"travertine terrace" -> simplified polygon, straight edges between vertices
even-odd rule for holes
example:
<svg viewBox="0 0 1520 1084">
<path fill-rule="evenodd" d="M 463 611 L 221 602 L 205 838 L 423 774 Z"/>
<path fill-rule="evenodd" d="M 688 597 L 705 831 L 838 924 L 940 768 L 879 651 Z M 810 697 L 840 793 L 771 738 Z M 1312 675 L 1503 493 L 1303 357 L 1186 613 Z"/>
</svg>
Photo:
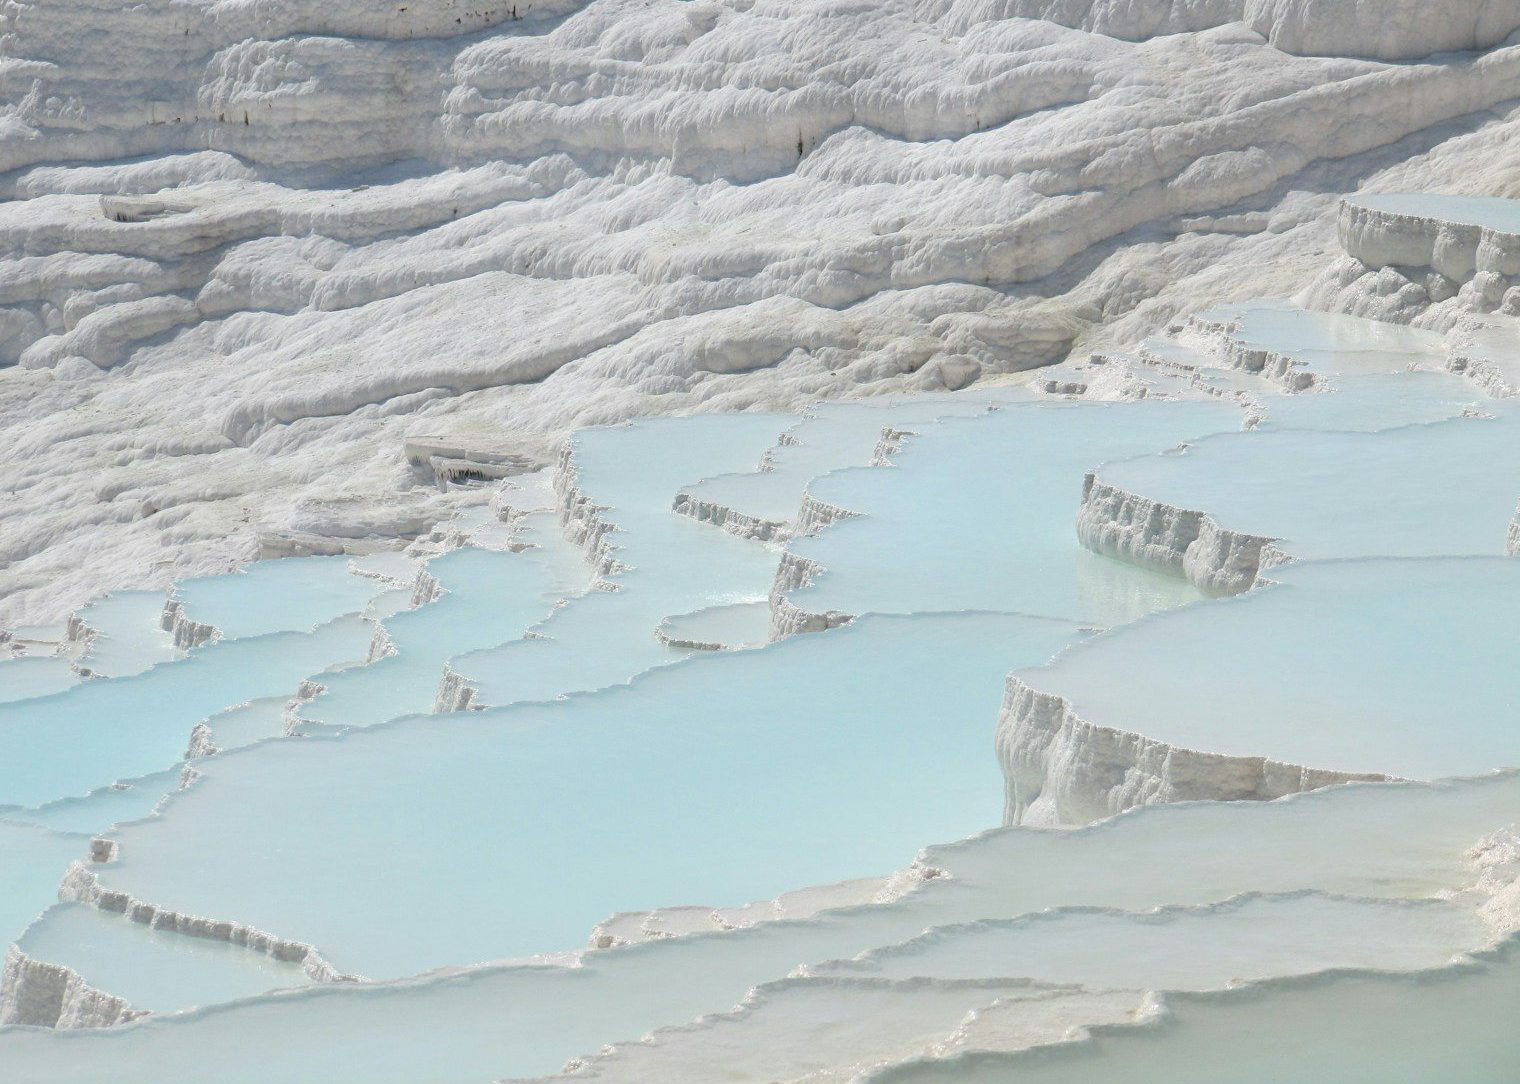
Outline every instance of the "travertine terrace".
<svg viewBox="0 0 1520 1084">
<path fill-rule="evenodd" d="M 1520 398 L 1520 6 L 1507 0 L 965 0 L 801 5 L 780 0 L 411 0 L 14 0 L 0 6 L 0 1017 L 3 1084 L 452 1084 L 571 1080 L 712 1083 L 1322 1080 L 1512 1082 L 1520 1073 L 1520 686 Z"/>
</svg>

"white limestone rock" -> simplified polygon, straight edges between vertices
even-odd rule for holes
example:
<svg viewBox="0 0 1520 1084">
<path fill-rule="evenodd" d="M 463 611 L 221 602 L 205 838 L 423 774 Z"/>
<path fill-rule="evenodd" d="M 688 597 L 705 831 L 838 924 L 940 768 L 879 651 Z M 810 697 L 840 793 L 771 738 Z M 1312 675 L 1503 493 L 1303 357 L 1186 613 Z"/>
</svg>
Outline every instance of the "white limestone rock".
<svg viewBox="0 0 1520 1084">
<path fill-rule="evenodd" d="M 1269 800 L 1342 782 L 1387 780 L 1387 776 L 1328 771 L 1251 756 L 1229 756 L 1186 749 L 1113 728 L 1095 725 L 1079 717 L 1063 697 L 1038 691 L 1017 677 L 1010 675 L 998 724 L 997 745 L 1006 780 L 1005 823 L 1041 826 L 1080 825 L 1103 819 L 1139 805 L 1190 800 Z"/>
<path fill-rule="evenodd" d="M 945 0 L 871 5 L 550 0 L 499 4 L 204 0 L 15 0 L 0 13 L 7 58 L 0 89 L 0 436 L 8 451 L 7 529 L 0 544 L 0 622 L 49 622 L 112 588 L 158 586 L 264 555 L 354 551 L 416 538 L 457 509 L 478 477 L 529 466 L 571 428 L 652 413 L 785 408 L 852 393 L 962 386 L 1138 339 L 1203 301 L 1288 294 L 1324 260 L 1340 191 L 1376 186 L 1502 191 L 1512 171 L 1504 154 L 1520 51 L 1499 44 L 1514 27 L 1507 5 L 1307 0 Z M 1424 311 L 1457 280 L 1414 284 L 1393 272 L 1404 311 Z M 1502 304 L 1502 281 L 1476 277 L 1440 305 Z M 1388 65 L 1446 48 L 1489 50 Z M 523 461 L 484 462 L 471 451 L 492 448 Z"/>
</svg>

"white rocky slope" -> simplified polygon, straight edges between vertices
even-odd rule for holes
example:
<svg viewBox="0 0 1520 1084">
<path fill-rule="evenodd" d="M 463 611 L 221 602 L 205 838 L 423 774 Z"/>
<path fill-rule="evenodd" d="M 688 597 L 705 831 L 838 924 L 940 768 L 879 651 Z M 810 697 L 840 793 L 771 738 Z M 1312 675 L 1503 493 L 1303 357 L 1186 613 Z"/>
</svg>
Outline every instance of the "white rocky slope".
<svg viewBox="0 0 1520 1084">
<path fill-rule="evenodd" d="M 451 504 L 428 468 L 427 440 L 542 463 L 566 428 L 644 413 L 798 406 L 816 398 L 905 387 L 934 388 L 1059 360 L 1072 346 L 1131 341 L 1197 302 L 1291 293 L 1333 245 L 1339 192 L 1405 188 L 1503 195 L 1517 190 L 1516 168 L 1494 152 L 1514 131 L 1520 48 L 1501 44 L 1520 22 L 1515 4 L 1245 0 L 820 3 L 596 0 L 592 3 L 314 2 L 7 0 L 0 16 L 0 330 L 0 436 L 6 528 L 0 541 L 0 623 L 54 620 L 101 591 L 218 570 L 262 553 L 351 548 L 425 531 Z"/>
</svg>

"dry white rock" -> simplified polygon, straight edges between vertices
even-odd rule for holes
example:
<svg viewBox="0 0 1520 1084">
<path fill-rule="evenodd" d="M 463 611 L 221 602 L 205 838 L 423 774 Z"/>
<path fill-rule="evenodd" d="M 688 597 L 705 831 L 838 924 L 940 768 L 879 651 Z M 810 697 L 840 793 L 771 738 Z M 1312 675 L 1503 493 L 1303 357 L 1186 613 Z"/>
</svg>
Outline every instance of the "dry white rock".
<svg viewBox="0 0 1520 1084">
<path fill-rule="evenodd" d="M 0 624 L 53 621 L 109 587 L 158 586 L 272 553 L 360 551 L 418 535 L 450 513 L 480 454 L 519 470 L 552 461 L 556 439 L 572 427 L 652 413 L 799 407 L 820 397 L 942 387 L 1058 361 L 1072 349 L 1128 344 L 1199 303 L 1292 293 L 1326 262 L 1343 190 L 1419 188 L 1502 195 L 1516 189 L 1516 165 L 1494 150 L 1511 137 L 1520 48 L 1500 45 L 1520 18 L 1507 3 L 1295 0 L 891 0 L 873 5 L 736 0 L 521 0 L 517 4 L 362 0 L 9 0 L 0 22 L 0 498 Z M 1392 272 L 1401 318 L 1416 318 L 1435 296 Z M 1355 302 L 1364 268 L 1344 266 L 1325 303 Z M 415 454 L 419 442 L 471 450 L 464 467 Z"/>
</svg>

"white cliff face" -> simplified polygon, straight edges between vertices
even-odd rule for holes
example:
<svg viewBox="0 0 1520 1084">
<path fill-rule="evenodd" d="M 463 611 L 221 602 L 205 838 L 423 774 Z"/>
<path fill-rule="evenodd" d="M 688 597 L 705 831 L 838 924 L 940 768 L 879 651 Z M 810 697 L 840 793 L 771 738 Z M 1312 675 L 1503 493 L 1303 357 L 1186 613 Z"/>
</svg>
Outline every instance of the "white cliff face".
<svg viewBox="0 0 1520 1084">
<path fill-rule="evenodd" d="M 1431 5 L 1347 5 L 1221 3 L 818 6 L 694 4 L 283 4 L 66 1 L 8 6 L 0 153 L 0 364 L 0 431 L 12 454 L 0 621 L 54 620 L 107 587 L 167 583 L 264 554 L 355 551 L 424 533 L 458 504 L 456 479 L 547 463 L 567 429 L 647 413 L 781 407 L 867 390 L 948 388 L 1061 359 L 1079 337 L 1127 342 L 1207 297 L 1283 294 L 1297 288 L 1333 230 L 1335 195 L 1409 158 L 1395 143 L 1506 101 L 1516 59 L 1505 47 L 1402 66 L 1366 59 L 1493 45 L 1508 32 L 1494 6 L 1430 14 Z M 1508 122 L 1503 116 L 1459 137 L 1468 160 L 1489 159 Z M 1406 182 L 1470 176 L 1432 150 L 1404 168 Z M 407 454 L 417 440 L 475 454 Z M 1482 182 L 1505 183 L 1502 161 Z"/>
</svg>

